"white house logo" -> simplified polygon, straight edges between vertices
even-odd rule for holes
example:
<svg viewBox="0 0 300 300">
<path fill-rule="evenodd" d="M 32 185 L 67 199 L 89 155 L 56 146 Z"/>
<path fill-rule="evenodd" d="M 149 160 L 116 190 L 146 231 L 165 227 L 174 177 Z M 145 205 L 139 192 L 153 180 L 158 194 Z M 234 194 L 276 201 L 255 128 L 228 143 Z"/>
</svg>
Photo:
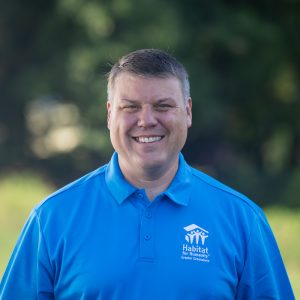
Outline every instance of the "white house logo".
<svg viewBox="0 0 300 300">
<path fill-rule="evenodd" d="M 199 240 L 201 240 L 201 244 L 203 247 L 205 243 L 205 239 L 209 236 L 206 234 L 210 233 L 204 229 L 200 227 L 195 224 L 191 224 L 191 225 L 184 227 L 184 228 L 187 232 L 185 236 L 185 240 L 189 243 L 198 245 L 199 244 Z"/>
<path fill-rule="evenodd" d="M 209 236 L 209 232 L 206 230 L 195 224 L 192 224 L 185 227 L 184 226 L 185 234 L 185 241 L 182 246 L 182 250 L 181 259 L 186 260 L 190 260 L 204 262 L 210 262 L 210 256 L 208 247 L 206 245 L 206 240 Z"/>
</svg>

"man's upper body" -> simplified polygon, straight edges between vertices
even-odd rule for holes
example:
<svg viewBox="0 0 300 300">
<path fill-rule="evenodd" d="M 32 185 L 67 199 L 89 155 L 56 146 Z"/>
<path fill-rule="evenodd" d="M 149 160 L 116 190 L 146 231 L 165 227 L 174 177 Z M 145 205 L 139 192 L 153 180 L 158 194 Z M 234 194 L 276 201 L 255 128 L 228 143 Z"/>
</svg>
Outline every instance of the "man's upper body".
<svg viewBox="0 0 300 300">
<path fill-rule="evenodd" d="M 33 210 L 21 234 L 1 283 L 0 299 L 146 299 L 295 299 L 274 237 L 262 211 L 250 200 L 206 175 L 190 167 L 180 153 L 192 122 L 191 103 L 187 74 L 182 65 L 169 55 L 159 50 L 141 50 L 129 54 L 114 65 L 110 73 L 108 85 L 108 126 L 113 147 L 116 151 L 109 163 L 53 194 Z"/>
<path fill-rule="evenodd" d="M 192 299 L 294 299 L 284 266 L 278 249 L 270 228 L 261 210 L 245 197 L 189 166 L 180 154 L 179 170 L 168 188 L 150 203 L 144 189 L 136 188 L 125 180 L 118 163 L 118 156 L 115 152 L 109 164 L 100 168 L 52 195 L 34 209 L 24 228 L 13 254 L 1 286 L 0 299 L 92 299 L 137 300 L 168 299 L 173 300 Z"/>
</svg>

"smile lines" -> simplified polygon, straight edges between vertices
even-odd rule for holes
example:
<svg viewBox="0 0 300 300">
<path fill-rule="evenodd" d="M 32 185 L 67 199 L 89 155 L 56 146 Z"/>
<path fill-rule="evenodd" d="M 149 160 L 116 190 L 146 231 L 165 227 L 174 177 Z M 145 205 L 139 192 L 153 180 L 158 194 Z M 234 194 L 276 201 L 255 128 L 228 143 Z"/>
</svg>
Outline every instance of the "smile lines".
<svg viewBox="0 0 300 300">
<path fill-rule="evenodd" d="M 160 136 L 152 136 L 150 137 L 136 137 L 134 138 L 137 142 L 142 143 L 150 143 L 159 141 L 164 137 Z"/>
</svg>

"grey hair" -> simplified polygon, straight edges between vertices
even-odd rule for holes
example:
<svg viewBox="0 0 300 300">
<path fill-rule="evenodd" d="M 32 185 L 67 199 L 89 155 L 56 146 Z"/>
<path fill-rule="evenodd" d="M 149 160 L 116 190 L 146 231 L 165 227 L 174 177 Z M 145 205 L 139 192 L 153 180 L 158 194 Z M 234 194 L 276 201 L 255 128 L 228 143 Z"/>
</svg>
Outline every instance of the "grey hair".
<svg viewBox="0 0 300 300">
<path fill-rule="evenodd" d="M 190 96 L 190 86 L 189 81 L 188 74 L 186 70 L 182 64 L 169 54 L 161 50 L 157 49 L 142 49 L 130 53 L 124 56 L 117 61 L 112 67 L 110 71 L 107 75 L 108 79 L 107 92 L 109 101 L 113 101 L 113 91 L 116 78 L 120 73 L 127 72 L 138 76 L 151 77 L 167 78 L 172 77 L 176 77 L 180 81 L 185 104 Z"/>
</svg>

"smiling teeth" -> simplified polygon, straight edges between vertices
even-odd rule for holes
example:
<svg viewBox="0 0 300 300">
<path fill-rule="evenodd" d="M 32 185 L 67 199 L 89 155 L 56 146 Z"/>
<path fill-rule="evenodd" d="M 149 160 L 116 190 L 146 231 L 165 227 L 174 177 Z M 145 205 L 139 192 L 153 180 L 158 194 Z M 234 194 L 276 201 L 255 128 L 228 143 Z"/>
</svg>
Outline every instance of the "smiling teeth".
<svg viewBox="0 0 300 300">
<path fill-rule="evenodd" d="M 162 139 L 162 137 L 161 136 L 157 136 L 155 137 L 137 137 L 136 140 L 141 143 L 150 143 L 158 141 Z"/>
</svg>

